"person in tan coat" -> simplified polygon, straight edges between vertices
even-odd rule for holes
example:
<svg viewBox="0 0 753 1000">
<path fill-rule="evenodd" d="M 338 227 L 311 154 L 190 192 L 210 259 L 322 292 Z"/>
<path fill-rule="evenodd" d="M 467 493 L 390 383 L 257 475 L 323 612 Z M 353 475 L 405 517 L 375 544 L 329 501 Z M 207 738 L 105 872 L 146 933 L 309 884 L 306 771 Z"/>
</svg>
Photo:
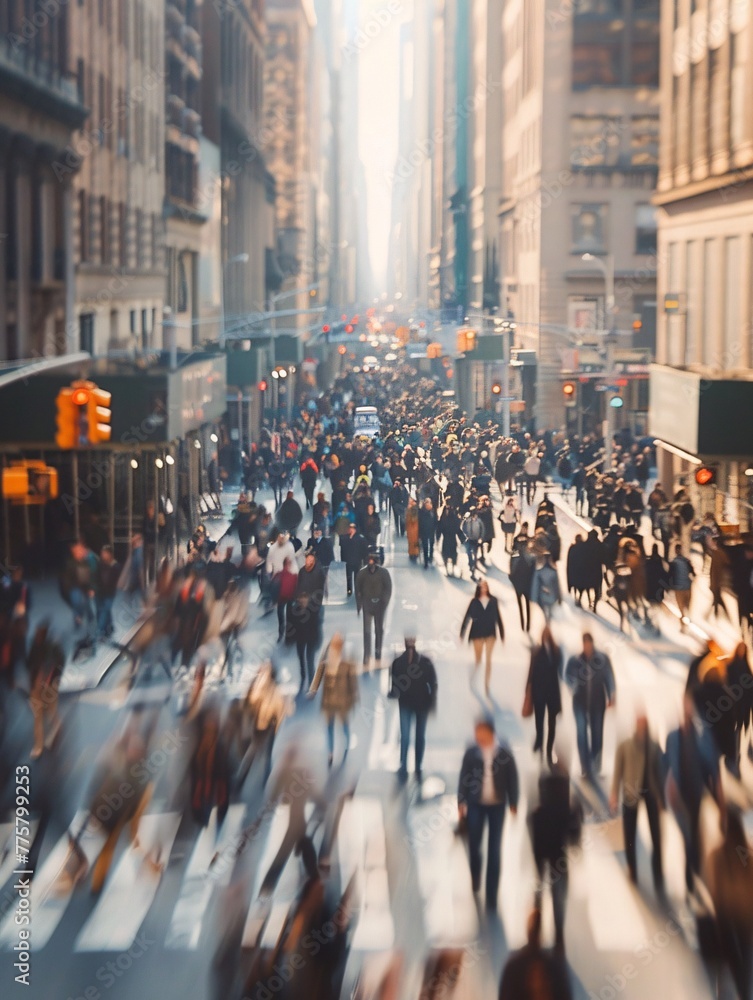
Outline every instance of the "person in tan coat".
<svg viewBox="0 0 753 1000">
<path fill-rule="evenodd" d="M 323 684 L 321 709 L 327 720 L 328 764 L 332 766 L 334 751 L 335 719 L 339 719 L 342 724 L 345 743 L 343 758 L 347 755 L 350 741 L 350 715 L 359 698 L 358 676 L 355 662 L 344 654 L 344 639 L 341 633 L 334 633 L 321 659 L 309 691 L 309 698 L 314 698 L 319 688 Z"/>
<path fill-rule="evenodd" d="M 419 525 L 419 511 L 416 501 L 412 498 L 410 498 L 405 516 L 406 534 L 408 541 L 408 552 L 411 562 L 417 562 L 420 552 Z"/>
</svg>

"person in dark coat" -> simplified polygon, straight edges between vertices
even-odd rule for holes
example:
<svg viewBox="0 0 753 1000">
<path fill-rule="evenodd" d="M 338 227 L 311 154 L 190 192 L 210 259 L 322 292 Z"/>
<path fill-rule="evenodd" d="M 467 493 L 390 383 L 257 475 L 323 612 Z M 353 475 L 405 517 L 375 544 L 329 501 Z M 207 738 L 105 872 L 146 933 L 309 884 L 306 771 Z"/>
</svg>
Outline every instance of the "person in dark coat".
<svg viewBox="0 0 753 1000">
<path fill-rule="evenodd" d="M 465 630 L 470 623 L 469 640 L 473 645 L 475 665 L 473 677 L 481 664 L 482 652 L 485 652 L 486 667 L 485 672 L 485 690 L 488 698 L 490 691 L 490 685 L 492 654 L 498 632 L 500 640 L 504 642 L 504 628 L 497 599 L 490 594 L 488 582 L 483 578 L 477 585 L 474 596 L 467 608 L 460 630 L 460 639 L 464 637 Z"/>
<path fill-rule="evenodd" d="M 556 730 L 556 717 L 561 711 L 560 678 L 562 671 L 562 652 L 555 642 L 550 627 L 546 626 L 542 633 L 541 643 L 532 652 L 528 680 L 530 686 L 536 730 L 536 734 L 533 751 L 543 753 L 544 721 L 548 712 L 548 734 L 546 744 L 547 763 L 551 766 Z"/>
<path fill-rule="evenodd" d="M 452 564 L 454 576 L 458 557 L 458 541 L 462 542 L 463 538 L 460 528 L 460 519 L 453 505 L 447 502 L 437 525 L 436 540 L 442 539 L 441 553 L 447 575 L 449 576 L 449 565 Z"/>
<path fill-rule="evenodd" d="M 193 817 L 197 823 L 203 827 L 208 825 L 213 806 L 217 808 L 216 840 L 219 840 L 221 830 L 229 805 L 229 789 L 230 775 L 228 749 L 221 735 L 219 713 L 215 710 L 208 710 L 203 717 L 200 726 L 200 738 L 191 762 L 191 805 Z"/>
<path fill-rule="evenodd" d="M 374 503 L 369 500 L 366 505 L 366 509 L 362 521 L 362 533 L 366 540 L 370 548 L 376 547 L 382 528 L 380 515 L 376 513 Z"/>
<path fill-rule="evenodd" d="M 313 458 L 309 456 L 305 459 L 300 468 L 300 477 L 302 486 L 306 500 L 306 510 L 312 508 L 314 504 L 313 498 L 319 474 L 319 470 Z"/>
<path fill-rule="evenodd" d="M 340 544 L 341 558 L 345 565 L 346 575 L 347 595 L 352 596 L 354 579 L 362 567 L 366 564 L 369 548 L 368 543 L 364 536 L 358 532 L 355 523 L 350 523 L 346 534 L 340 536 Z"/>
<path fill-rule="evenodd" d="M 574 594 L 578 606 L 582 607 L 582 596 L 584 589 L 585 570 L 583 549 L 585 543 L 582 535 L 577 534 L 568 551 L 566 569 L 566 575 L 568 592 Z"/>
<path fill-rule="evenodd" d="M 583 575 L 583 590 L 587 593 L 590 609 L 595 614 L 597 605 L 602 593 L 603 571 L 603 547 L 596 530 L 592 529 L 584 541 L 582 552 L 580 556 L 580 565 Z"/>
<path fill-rule="evenodd" d="M 426 730 L 429 713 L 435 710 L 438 686 L 436 673 L 432 660 L 416 651 L 416 636 L 405 635 L 405 652 L 394 660 L 391 667 L 391 685 L 388 697 L 398 700 L 400 720 L 400 766 L 397 778 L 402 782 L 407 781 L 407 759 L 412 725 L 415 718 L 415 769 L 417 780 L 421 782 Z"/>
<path fill-rule="evenodd" d="M 530 597 L 536 563 L 535 556 L 532 549 L 532 543 L 525 522 L 515 540 L 513 551 L 511 555 L 509 576 L 515 591 L 520 615 L 521 627 L 526 632 L 530 631 L 531 610 L 530 605 Z"/>
<path fill-rule="evenodd" d="M 464 754 L 458 785 L 458 807 L 460 819 L 467 822 L 470 867 L 473 892 L 478 893 L 481 887 L 481 850 L 484 828 L 488 823 L 488 841 L 486 875 L 486 908 L 496 912 L 501 868 L 501 844 L 506 807 L 514 816 L 517 812 L 519 793 L 517 768 L 510 748 L 497 742 L 493 720 L 483 718 L 475 726 L 475 743 Z"/>
<path fill-rule="evenodd" d="M 662 603 L 665 595 L 669 589 L 669 571 L 667 562 L 660 556 L 658 544 L 654 543 L 652 547 L 652 551 L 645 564 L 646 586 L 646 597 L 649 604 L 655 606 Z"/>
<path fill-rule="evenodd" d="M 288 491 L 287 496 L 278 509 L 276 515 L 276 523 L 279 529 L 288 533 L 294 538 L 303 518 L 303 513 L 300 506 L 294 497 L 293 491 Z"/>
<path fill-rule="evenodd" d="M 402 538 L 405 534 L 405 515 L 408 505 L 409 494 L 407 490 L 400 479 L 396 478 L 393 486 L 389 494 L 389 502 L 393 515 L 396 533 Z"/>
<path fill-rule="evenodd" d="M 567 966 L 561 957 L 541 947 L 541 912 L 537 909 L 532 912 L 528 922 L 527 945 L 518 951 L 512 953 L 508 959 L 502 974 L 498 1000 L 572 1000 L 572 993 L 569 982 Z"/>
<path fill-rule="evenodd" d="M 543 772 L 539 779 L 539 803 L 531 815 L 532 847 L 538 875 L 538 881 L 535 897 L 537 908 L 541 907 L 543 888 L 548 885 L 551 891 L 555 930 L 555 952 L 564 957 L 564 927 L 569 877 L 568 866 L 568 847 L 579 843 L 582 824 L 582 809 L 572 801 L 569 771 L 562 760 L 552 765 L 550 773 Z"/>
<path fill-rule="evenodd" d="M 418 522 L 419 538 L 421 542 L 425 569 L 429 568 L 433 561 L 434 542 L 437 529 L 437 515 L 430 498 L 426 498 L 420 508 L 418 514 Z"/>
<path fill-rule="evenodd" d="M 583 653 L 569 658 L 565 670 L 564 679 L 573 696 L 573 708 L 576 724 L 578 749 L 583 777 L 591 778 L 600 772 L 603 741 L 603 723 L 606 709 L 614 705 L 615 695 L 615 682 L 613 668 L 608 656 L 596 650 L 591 633 L 583 633 Z"/>
<path fill-rule="evenodd" d="M 288 624 L 296 644 L 301 674 L 300 691 L 311 684 L 315 675 L 316 655 L 321 643 L 322 606 L 324 597 L 325 577 L 322 568 L 319 566 L 314 549 L 307 549 L 305 559 L 305 563 L 298 573 L 295 597 L 288 612 Z"/>
</svg>

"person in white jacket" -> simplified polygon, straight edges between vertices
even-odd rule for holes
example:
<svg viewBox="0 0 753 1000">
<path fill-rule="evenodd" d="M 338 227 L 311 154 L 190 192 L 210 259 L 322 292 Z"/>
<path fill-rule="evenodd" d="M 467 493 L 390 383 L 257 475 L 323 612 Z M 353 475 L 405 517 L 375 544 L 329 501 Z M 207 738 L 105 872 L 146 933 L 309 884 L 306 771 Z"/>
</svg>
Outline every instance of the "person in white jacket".
<svg viewBox="0 0 753 1000">
<path fill-rule="evenodd" d="M 275 542 L 269 546 L 266 564 L 267 575 L 271 579 L 280 574 L 284 568 L 286 559 L 290 559 L 289 567 L 293 573 L 298 573 L 298 562 L 296 556 L 296 551 L 287 532 L 280 532 Z"/>
<path fill-rule="evenodd" d="M 534 450 L 528 456 L 525 462 L 524 467 L 526 490 L 526 498 L 529 505 L 533 503 L 535 497 L 536 487 L 540 472 L 541 462 L 539 455 Z"/>
</svg>

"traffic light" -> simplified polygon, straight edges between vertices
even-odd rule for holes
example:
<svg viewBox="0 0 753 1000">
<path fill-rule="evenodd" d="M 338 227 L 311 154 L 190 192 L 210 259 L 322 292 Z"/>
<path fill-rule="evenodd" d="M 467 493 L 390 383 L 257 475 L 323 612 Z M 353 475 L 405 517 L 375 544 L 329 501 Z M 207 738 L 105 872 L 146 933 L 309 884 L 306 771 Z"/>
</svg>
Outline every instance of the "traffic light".
<svg viewBox="0 0 753 1000">
<path fill-rule="evenodd" d="M 439 359 L 442 355 L 442 345 L 439 343 L 430 343 L 427 347 L 427 359 Z"/>
<path fill-rule="evenodd" d="M 567 400 L 572 399 L 575 394 L 576 388 L 574 382 L 566 382 L 563 386 L 563 393 Z"/>
<path fill-rule="evenodd" d="M 68 387 L 60 390 L 56 399 L 57 414 L 56 416 L 57 430 L 55 438 L 57 446 L 61 449 L 68 450 L 75 448 L 77 444 L 77 408 L 72 400 L 73 390 Z"/>
<path fill-rule="evenodd" d="M 344 355 L 347 353 L 347 349 L 344 345 L 340 345 L 338 348 L 338 352 L 340 355 Z"/>
<path fill-rule="evenodd" d="M 716 469 L 708 466 L 700 466 L 696 469 L 695 476 L 696 483 L 701 486 L 714 485 L 716 482 Z"/>
<path fill-rule="evenodd" d="M 44 462 L 35 460 L 23 460 L 3 469 L 2 474 L 2 494 L 4 498 L 20 505 L 42 505 L 59 495 L 58 472 L 54 467 L 45 466 Z"/>
<path fill-rule="evenodd" d="M 345 328 L 345 330 L 346 334 L 350 334 L 354 332 L 354 327 L 350 324 L 348 324 Z"/>
<path fill-rule="evenodd" d="M 491 391 L 493 395 L 498 396 L 502 393 L 502 385 L 498 382 L 494 382 L 491 387 Z"/>
<path fill-rule="evenodd" d="M 624 405 L 624 401 L 621 396 L 615 394 L 609 401 L 609 406 L 614 409 L 621 409 Z"/>
<path fill-rule="evenodd" d="M 325 336 L 329 334 L 331 329 L 330 325 L 326 324 L 322 326 L 322 332 Z"/>
<path fill-rule="evenodd" d="M 258 384 L 258 388 L 260 392 L 263 392 L 267 390 L 268 386 L 268 384 L 266 380 L 262 379 Z"/>
<path fill-rule="evenodd" d="M 475 350 L 476 346 L 476 331 L 472 329 L 463 329 L 458 331 L 457 336 L 457 349 L 459 353 L 467 353 Z"/>
<path fill-rule="evenodd" d="M 95 444 L 109 442 L 111 438 L 111 393 L 94 385 L 90 390 L 87 404 L 88 410 L 88 439 L 90 444 Z"/>
</svg>

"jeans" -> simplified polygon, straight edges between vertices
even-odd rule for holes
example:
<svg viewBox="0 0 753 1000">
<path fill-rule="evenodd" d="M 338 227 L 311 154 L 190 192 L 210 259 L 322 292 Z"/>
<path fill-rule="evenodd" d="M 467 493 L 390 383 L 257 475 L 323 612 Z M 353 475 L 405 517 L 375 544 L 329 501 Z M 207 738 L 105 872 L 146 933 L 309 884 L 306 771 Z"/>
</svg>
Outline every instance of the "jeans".
<svg viewBox="0 0 753 1000">
<path fill-rule="evenodd" d="M 496 908 L 501 868 L 501 846 L 505 809 L 505 805 L 486 805 L 478 803 L 468 805 L 467 824 L 471 876 L 474 892 L 480 889 L 482 863 L 481 858 L 481 846 L 485 824 L 488 823 L 488 836 L 486 882 L 486 906 Z"/>
<path fill-rule="evenodd" d="M 301 685 L 302 689 L 307 683 L 310 686 L 313 681 L 316 669 L 316 654 L 319 647 L 320 643 L 318 638 L 297 640 L 296 644 L 301 674 Z"/>
<path fill-rule="evenodd" d="M 651 793 L 643 793 L 642 798 L 645 803 L 649 822 L 652 844 L 652 869 L 655 888 L 663 888 L 663 875 L 661 845 L 661 832 L 659 804 Z M 636 837 L 638 805 L 631 806 L 623 803 L 622 815 L 626 858 L 630 875 L 633 881 L 637 883 Z"/>
<path fill-rule="evenodd" d="M 474 575 L 476 571 L 476 566 L 478 547 L 478 543 L 474 541 L 466 541 L 465 544 L 466 552 L 469 564 L 471 575 Z"/>
<path fill-rule="evenodd" d="M 590 776 L 594 773 L 598 774 L 601 769 L 601 759 L 603 742 L 604 711 L 592 711 L 577 705 L 573 705 L 577 734 L 577 742 L 580 761 L 583 774 Z"/>
<path fill-rule="evenodd" d="M 380 603 L 368 606 L 364 604 L 363 611 L 364 654 L 363 659 L 364 665 L 368 664 L 371 657 L 372 622 L 374 623 L 375 643 L 374 655 L 377 660 L 381 659 L 384 630 L 385 607 Z"/>
<path fill-rule="evenodd" d="M 114 605 L 115 597 L 102 597 L 97 599 L 97 633 L 99 637 L 103 637 L 112 633 L 113 629 L 113 625 L 112 610 Z"/>
<path fill-rule="evenodd" d="M 335 722 L 335 716 L 331 714 L 328 718 L 327 729 L 327 742 L 329 755 L 332 756 L 334 752 Z M 347 754 L 350 741 L 350 727 L 348 718 L 342 718 L 343 735 L 345 743 L 345 749 L 344 753 Z"/>
<path fill-rule="evenodd" d="M 428 718 L 428 710 L 415 710 L 401 704 L 399 708 L 400 726 L 400 774 L 407 774 L 407 758 L 410 741 L 412 721 L 415 717 L 415 769 L 417 773 L 421 772 L 425 748 L 425 737 Z"/>
<path fill-rule="evenodd" d="M 290 602 L 279 602 L 277 605 L 278 629 L 278 639 L 284 639 L 286 632 L 286 613 Z"/>
<path fill-rule="evenodd" d="M 87 627 L 94 623 L 94 613 L 90 596 L 80 588 L 73 588 L 69 594 L 69 602 L 72 608 L 75 618 L 82 620 Z"/>
<path fill-rule="evenodd" d="M 424 561 L 424 566 L 427 567 L 433 562 L 434 542 L 434 536 L 426 537 L 421 539 Z"/>
<path fill-rule="evenodd" d="M 530 630 L 530 600 L 528 596 L 524 594 L 516 594 L 520 617 L 521 627 L 524 631 L 529 632 Z"/>
</svg>

